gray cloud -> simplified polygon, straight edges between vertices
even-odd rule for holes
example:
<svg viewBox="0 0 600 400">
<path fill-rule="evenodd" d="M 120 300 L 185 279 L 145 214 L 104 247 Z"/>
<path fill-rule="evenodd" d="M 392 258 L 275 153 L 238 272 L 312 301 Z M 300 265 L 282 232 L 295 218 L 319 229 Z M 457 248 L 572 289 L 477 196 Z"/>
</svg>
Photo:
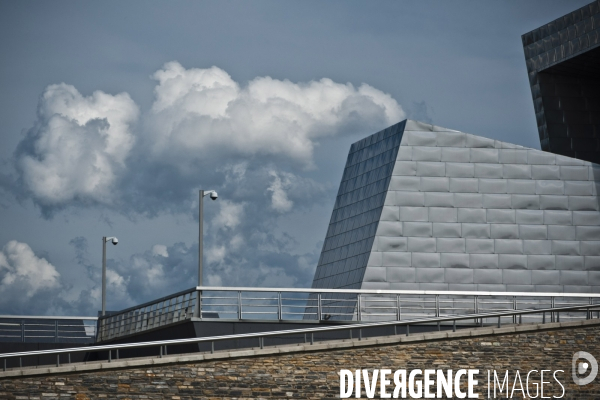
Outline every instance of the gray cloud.
<svg viewBox="0 0 600 400">
<path fill-rule="evenodd" d="M 37 257 L 29 245 L 14 240 L 7 243 L 0 252 L 0 308 L 5 312 L 16 314 L 26 314 L 46 309 L 59 292 L 60 286 L 60 275 L 54 266 L 44 258 Z"/>
<path fill-rule="evenodd" d="M 72 85 L 60 84 L 48 86 L 40 98 L 35 126 L 28 131 L 25 139 L 21 141 L 15 153 L 15 166 L 24 191 L 40 206 L 46 215 L 51 215 L 55 208 L 62 208 L 71 205 L 110 204 L 114 201 L 115 185 L 120 173 L 125 169 L 125 162 L 135 140 L 129 126 L 138 119 L 138 108 L 127 94 L 112 96 L 97 90 L 92 96 L 84 97 Z"/>
</svg>

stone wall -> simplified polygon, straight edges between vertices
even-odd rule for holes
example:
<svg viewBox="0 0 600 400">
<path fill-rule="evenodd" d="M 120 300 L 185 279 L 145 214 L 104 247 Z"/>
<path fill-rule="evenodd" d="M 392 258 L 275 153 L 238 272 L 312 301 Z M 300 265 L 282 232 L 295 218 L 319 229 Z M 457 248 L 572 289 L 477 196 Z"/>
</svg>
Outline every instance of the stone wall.
<svg viewBox="0 0 600 400">
<path fill-rule="evenodd" d="M 339 373 L 340 369 L 432 369 L 480 369 L 478 378 L 481 398 L 487 398 L 487 370 L 495 370 L 499 373 L 509 369 L 511 383 L 517 369 L 524 378 L 529 370 L 564 370 L 558 376 L 566 391 L 565 399 L 600 399 L 600 376 L 588 386 L 576 386 L 571 378 L 571 360 L 575 351 L 587 351 L 600 360 L 600 323 L 596 320 L 582 325 L 563 324 L 544 325 L 544 330 L 535 330 L 522 326 L 521 332 L 515 332 L 515 327 L 498 330 L 483 328 L 469 332 L 439 333 L 349 341 L 326 344 L 307 346 L 288 347 L 279 354 L 267 354 L 271 349 L 258 350 L 252 355 L 264 350 L 264 355 L 245 357 L 231 357 L 232 353 L 208 355 L 222 358 L 195 362 L 181 362 L 168 365 L 150 365 L 85 373 L 58 374 L 5 379 L 0 377 L 0 399 L 60 398 L 85 399 L 105 398 L 142 399 L 176 399 L 283 398 L 323 399 L 339 397 Z M 545 396 L 560 396 L 562 391 L 549 375 L 551 384 L 545 386 Z M 523 398 L 517 391 L 514 398 Z"/>
</svg>

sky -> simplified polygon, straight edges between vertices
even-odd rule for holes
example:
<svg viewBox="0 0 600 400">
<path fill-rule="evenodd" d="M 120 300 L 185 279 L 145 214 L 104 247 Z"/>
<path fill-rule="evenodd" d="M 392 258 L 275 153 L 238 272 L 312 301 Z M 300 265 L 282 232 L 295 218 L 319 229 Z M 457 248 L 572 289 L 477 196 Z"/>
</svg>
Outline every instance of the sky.
<svg viewBox="0 0 600 400">
<path fill-rule="evenodd" d="M 53 2 L 0 0 L 0 285 L 0 314 L 95 316 L 100 308 L 102 236 L 118 236 L 118 246 L 107 245 L 107 310 L 118 310 L 196 286 L 197 278 L 198 236 L 198 190 L 217 190 L 219 199 L 204 203 L 204 284 L 213 286 L 310 287 L 319 256 L 350 144 L 364 137 L 407 118 L 539 149 L 535 118 L 520 36 L 589 2 L 576 0 L 476 1 L 203 1 Z"/>
</svg>

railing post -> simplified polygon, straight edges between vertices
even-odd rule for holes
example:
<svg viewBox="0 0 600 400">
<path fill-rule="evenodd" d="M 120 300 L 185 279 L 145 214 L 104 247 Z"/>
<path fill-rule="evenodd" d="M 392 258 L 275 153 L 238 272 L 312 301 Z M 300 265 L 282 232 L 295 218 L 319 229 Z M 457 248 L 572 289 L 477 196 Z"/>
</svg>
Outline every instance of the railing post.
<svg viewBox="0 0 600 400">
<path fill-rule="evenodd" d="M 517 311 L 517 300 L 516 296 L 513 296 L 513 311 Z M 513 315 L 513 324 L 516 324 L 516 322 L 517 314 Z"/>
<path fill-rule="evenodd" d="M 311 333 L 310 340 L 310 344 L 313 345 L 314 343 L 314 333 Z"/>
<path fill-rule="evenodd" d="M 24 342 L 25 342 L 25 330 L 24 326 L 25 322 L 24 320 L 21 320 L 21 341 Z"/>
<path fill-rule="evenodd" d="M 55 343 L 58 343 L 58 320 L 55 320 Z"/>
<path fill-rule="evenodd" d="M 435 295 L 436 312 L 436 317 L 439 317 L 440 315 L 440 310 L 439 299 L 439 295 Z"/>
<path fill-rule="evenodd" d="M 406 336 L 409 336 L 409 324 L 407 324 L 406 327 Z"/>
<path fill-rule="evenodd" d="M 281 292 L 278 292 L 278 320 L 281 321 L 282 319 L 282 297 Z"/>
<path fill-rule="evenodd" d="M 456 332 L 456 320 L 453 320 L 453 332 Z"/>
<path fill-rule="evenodd" d="M 109 350 L 108 353 L 108 362 L 110 363 L 112 360 L 112 350 Z"/>
<path fill-rule="evenodd" d="M 551 297 L 551 308 L 555 308 L 555 297 Z M 554 322 L 555 317 L 554 316 L 554 312 L 551 312 L 551 322 Z"/>
<path fill-rule="evenodd" d="M 238 296 L 237 300 L 238 304 L 238 319 L 241 320 L 243 315 L 242 306 L 242 302 L 241 291 L 238 291 Z"/>
<path fill-rule="evenodd" d="M 56 366 L 59 367 L 60 365 L 60 354 L 57 354 L 56 362 Z"/>
<path fill-rule="evenodd" d="M 362 321 L 361 304 L 361 297 L 362 297 L 360 293 L 357 296 L 357 319 L 359 322 Z"/>
<path fill-rule="evenodd" d="M 318 293 L 317 296 L 317 320 L 320 321 L 321 321 L 322 317 L 321 300 L 321 293 Z"/>
<path fill-rule="evenodd" d="M 214 352 L 214 341 L 211 341 L 211 354 L 215 353 Z"/>
<path fill-rule="evenodd" d="M 102 322 L 101 318 L 98 318 L 96 322 L 96 340 L 97 342 L 102 341 Z"/>
<path fill-rule="evenodd" d="M 401 308 L 400 295 L 398 295 L 396 296 L 397 314 L 397 320 L 400 321 L 401 319 Z"/>
<path fill-rule="evenodd" d="M 478 314 L 478 296 L 474 296 L 474 314 Z M 474 323 L 477 324 L 478 320 L 479 319 L 475 318 Z"/>
<path fill-rule="evenodd" d="M 196 306 L 194 310 L 194 317 L 201 319 L 202 319 L 202 291 L 197 289 L 196 294 Z"/>
</svg>

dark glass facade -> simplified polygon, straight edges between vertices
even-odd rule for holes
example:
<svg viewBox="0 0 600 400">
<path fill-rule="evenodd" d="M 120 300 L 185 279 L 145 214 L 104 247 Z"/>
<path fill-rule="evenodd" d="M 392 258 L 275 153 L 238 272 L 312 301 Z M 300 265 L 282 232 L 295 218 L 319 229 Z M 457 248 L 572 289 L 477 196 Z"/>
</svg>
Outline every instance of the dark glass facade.
<svg viewBox="0 0 600 400">
<path fill-rule="evenodd" d="M 406 122 L 403 121 L 353 144 L 350 149 L 328 229 L 312 286 L 314 288 L 337 288 L 360 289 L 364 273 L 371 250 L 398 152 Z"/>
<path fill-rule="evenodd" d="M 543 150 L 600 164 L 600 1 L 594 1 L 522 36 L 528 74 L 532 92 L 541 146 Z"/>
</svg>

